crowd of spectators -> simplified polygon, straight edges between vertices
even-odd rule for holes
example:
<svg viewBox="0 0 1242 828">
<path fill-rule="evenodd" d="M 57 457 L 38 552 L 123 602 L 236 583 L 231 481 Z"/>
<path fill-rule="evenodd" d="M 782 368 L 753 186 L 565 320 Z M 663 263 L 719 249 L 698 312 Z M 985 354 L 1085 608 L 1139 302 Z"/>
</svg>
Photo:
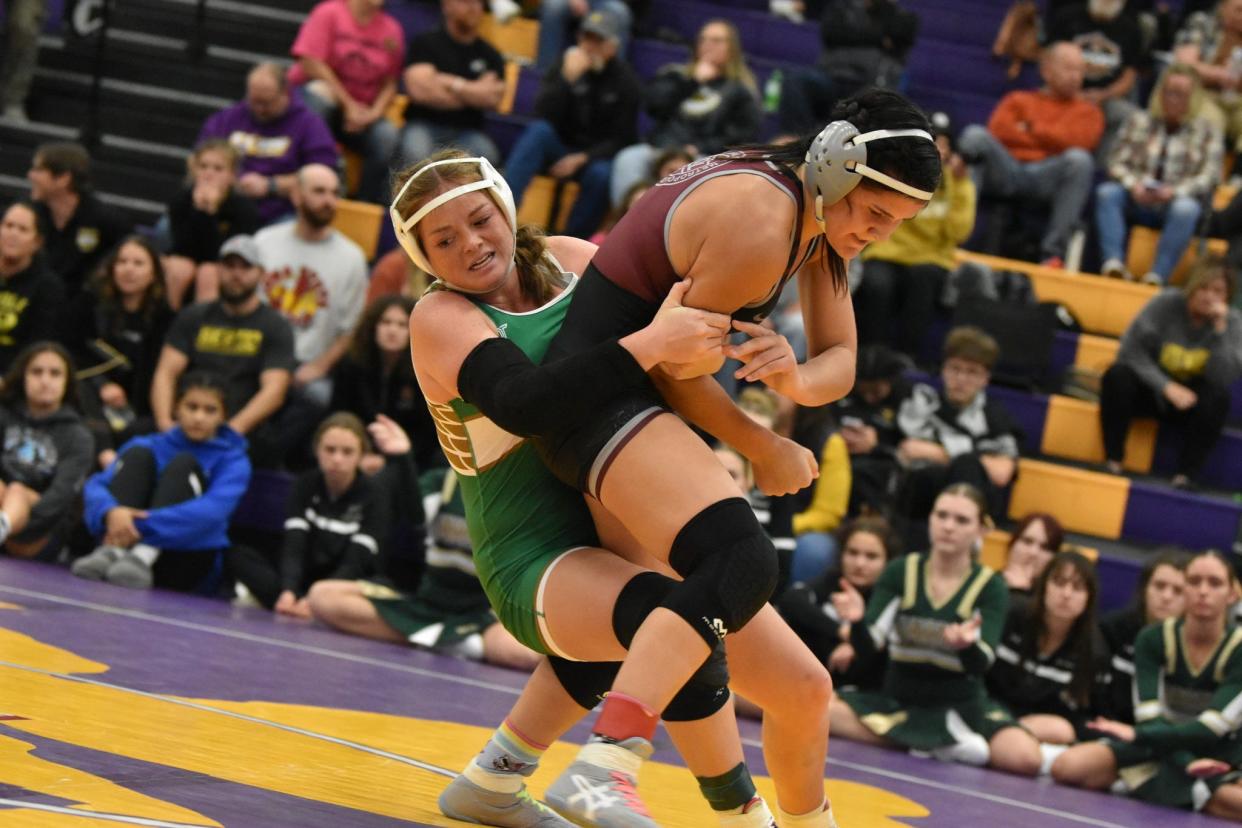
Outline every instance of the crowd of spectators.
<svg viewBox="0 0 1242 828">
<path fill-rule="evenodd" d="M 312 9 L 290 49 L 292 67 L 260 62 L 247 75 L 244 99 L 206 119 L 162 222 L 139 232 L 119 221 L 92 190 L 88 152 L 66 141 L 41 144 L 29 163 L 30 198 L 8 206 L 0 223 L 0 540 L 6 553 L 69 564 L 77 576 L 135 588 L 156 587 L 223 596 L 356 634 L 529 670 L 537 658 L 498 624 L 475 577 L 460 499 L 410 364 L 407 318 L 429 281 L 399 249 L 379 256 L 371 273 L 363 250 L 335 227 L 348 150 L 363 160 L 351 196 L 383 205 L 391 171 L 452 143 L 502 165 L 519 205 L 536 174 L 578 183 L 565 233 L 598 239 L 645 189 L 682 164 L 761 137 L 765 108 L 733 22 L 712 19 L 698 31 L 687 61 L 664 67 L 645 85 L 625 56 L 641 10 L 619 0 L 545 0 L 540 4 L 539 87 L 532 118 L 504 158 L 486 124 L 505 96 L 505 58 L 482 37 L 483 0 L 442 0 L 439 28 L 406 34 L 375 0 L 323 0 Z M 1150 30 L 1123 0 L 1049 4 L 1040 88 L 1009 92 L 984 126 L 932 118 L 945 174 L 923 213 L 862 254 L 854 291 L 860 347 L 855 388 L 833 406 L 802 410 L 757 387 L 734 395 L 749 416 L 816 453 L 821 475 L 810 490 L 778 499 L 759 492 L 742 457 L 724 446 L 718 452 L 782 554 L 782 590 L 773 603 L 845 690 L 833 703 L 833 734 L 1090 787 L 1128 761 L 1145 760 L 1183 710 L 1133 706 L 1130 689 L 1150 695 L 1151 624 L 1181 624 L 1206 636 L 1217 616 L 1191 619 L 1181 595 L 1212 578 L 1212 557 L 1165 550 L 1151 558 L 1130 608 L 1097 619 L 1100 587 L 1092 559 L 1071 547 L 1055 515 L 1033 512 L 1011 528 L 1001 573 L 977 561 L 1017 472 L 1021 429 L 989 387 L 1002 352 L 996 339 L 975 326 L 953 326 L 936 350 L 937 315 L 957 268 L 955 253 L 995 202 L 1037 201 L 1038 259 L 1060 267 L 1091 203 L 1104 274 L 1122 278 L 1129 226 L 1159 225 L 1162 234 L 1147 281 L 1164 287 L 1203 221 L 1237 139 L 1242 0 L 1188 15 L 1167 69 L 1153 68 Z M 1108 470 L 1119 475 L 1130 418 L 1151 414 L 1186 433 L 1174 486 L 1193 487 L 1225 423 L 1230 385 L 1242 374 L 1242 326 L 1231 265 L 1203 257 L 1182 287 L 1165 287 L 1133 320 L 1101 385 L 1100 414 Z M 789 133 L 815 127 L 834 101 L 870 84 L 900 88 L 920 21 L 895 0 L 826 0 L 820 4 L 824 53 L 819 65 L 785 74 L 776 119 Z M 272 535 L 235 542 L 233 518 L 254 475 L 276 472 L 290 485 L 286 508 Z M 1168 755 L 1163 787 L 1134 793 L 1170 804 L 1189 764 Z M 391 562 L 412 549 L 422 578 L 412 582 Z M 1107 735 L 1111 759 L 1070 746 Z M 400 119 L 389 118 L 398 92 L 408 99 Z"/>
</svg>

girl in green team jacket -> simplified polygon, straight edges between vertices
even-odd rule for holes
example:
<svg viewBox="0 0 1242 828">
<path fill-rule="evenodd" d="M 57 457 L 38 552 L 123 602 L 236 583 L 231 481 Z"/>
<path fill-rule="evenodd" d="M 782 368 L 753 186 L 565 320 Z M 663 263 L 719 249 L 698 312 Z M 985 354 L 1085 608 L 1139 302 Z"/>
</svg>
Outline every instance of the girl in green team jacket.
<svg viewBox="0 0 1242 828">
<path fill-rule="evenodd" d="M 939 493 L 929 519 L 931 550 L 925 554 L 912 554 L 888 564 L 865 605 L 855 591 L 840 613 L 851 625 L 850 640 L 861 660 L 886 647 L 890 656 L 881 692 L 841 692 L 832 702 L 831 731 L 835 736 L 878 744 L 930 752 L 936 756 L 1028 775 L 1036 775 L 1041 763 L 1040 745 L 1003 707 L 987 698 L 982 676 L 995 661 L 995 648 L 1001 636 L 1008 609 L 1008 590 L 1002 578 L 972 558 L 989 520 L 983 495 L 969 484 L 954 484 Z"/>
<path fill-rule="evenodd" d="M 1242 744 L 1242 630 L 1230 624 L 1229 611 L 1238 594 L 1238 578 L 1228 562 L 1218 551 L 1210 550 L 1192 557 L 1186 568 L 1185 609 L 1183 615 L 1145 627 L 1135 644 L 1135 726 L 1099 718 L 1091 725 L 1110 739 L 1075 746 L 1060 756 L 1052 767 L 1053 777 L 1060 783 L 1102 790 L 1118 785 L 1132 796 L 1165 805 L 1194 809 L 1235 821 L 1242 821 Z"/>
</svg>

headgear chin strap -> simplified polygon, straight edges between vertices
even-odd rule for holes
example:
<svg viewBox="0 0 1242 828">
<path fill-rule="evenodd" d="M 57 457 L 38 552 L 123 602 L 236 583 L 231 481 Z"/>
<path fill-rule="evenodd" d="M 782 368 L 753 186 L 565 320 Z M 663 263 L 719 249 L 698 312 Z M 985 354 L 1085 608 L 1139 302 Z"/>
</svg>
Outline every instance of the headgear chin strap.
<svg viewBox="0 0 1242 828">
<path fill-rule="evenodd" d="M 486 190 L 502 209 L 516 239 L 516 208 L 512 194 L 507 182 L 483 156 L 439 160 L 425 165 L 410 177 L 390 205 L 389 212 L 397 240 L 415 265 L 432 276 L 436 276 L 422 247 L 415 229 L 418 223 L 433 210 L 451 200 L 472 192 Z M 427 202 L 410 217 L 402 217 L 398 206 L 412 182 L 427 171 L 435 167 L 450 164 L 476 164 L 482 179 L 449 189 Z"/>
<path fill-rule="evenodd" d="M 913 198 L 929 202 L 934 194 L 911 186 L 867 165 L 867 143 L 877 140 L 907 137 L 921 138 L 934 143 L 932 136 L 923 129 L 880 129 L 860 134 L 857 128 L 847 121 L 834 121 L 826 126 L 812 142 L 805 157 L 806 165 L 804 180 L 808 195 L 814 199 L 816 219 L 823 228 L 823 207 L 840 201 L 866 177 Z"/>
</svg>

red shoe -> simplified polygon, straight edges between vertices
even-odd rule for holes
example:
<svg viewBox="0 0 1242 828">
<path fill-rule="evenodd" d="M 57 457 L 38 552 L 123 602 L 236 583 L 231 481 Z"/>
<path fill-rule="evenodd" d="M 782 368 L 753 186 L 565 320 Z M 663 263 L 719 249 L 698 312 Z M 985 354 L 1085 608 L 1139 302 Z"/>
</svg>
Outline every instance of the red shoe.
<svg viewBox="0 0 1242 828">
<path fill-rule="evenodd" d="M 1041 266 L 1056 269 L 1064 269 L 1064 262 L 1061 256 L 1051 256 L 1041 261 Z"/>
</svg>

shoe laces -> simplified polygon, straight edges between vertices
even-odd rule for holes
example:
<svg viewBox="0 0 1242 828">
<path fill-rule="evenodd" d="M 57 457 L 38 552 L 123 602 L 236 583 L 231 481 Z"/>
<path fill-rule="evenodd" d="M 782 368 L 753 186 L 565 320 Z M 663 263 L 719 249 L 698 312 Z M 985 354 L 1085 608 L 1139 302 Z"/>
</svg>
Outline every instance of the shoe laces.
<svg viewBox="0 0 1242 828">
<path fill-rule="evenodd" d="M 621 797 L 623 802 L 628 809 L 648 818 L 652 817 L 645 804 L 639 796 L 633 781 L 628 775 L 618 771 L 613 771 L 608 774 L 612 780 L 614 792 Z"/>
<path fill-rule="evenodd" d="M 556 813 L 541 802 L 532 797 L 528 789 L 524 786 L 515 794 L 515 798 L 520 802 L 533 807 L 542 813 L 551 814 Z"/>
</svg>

